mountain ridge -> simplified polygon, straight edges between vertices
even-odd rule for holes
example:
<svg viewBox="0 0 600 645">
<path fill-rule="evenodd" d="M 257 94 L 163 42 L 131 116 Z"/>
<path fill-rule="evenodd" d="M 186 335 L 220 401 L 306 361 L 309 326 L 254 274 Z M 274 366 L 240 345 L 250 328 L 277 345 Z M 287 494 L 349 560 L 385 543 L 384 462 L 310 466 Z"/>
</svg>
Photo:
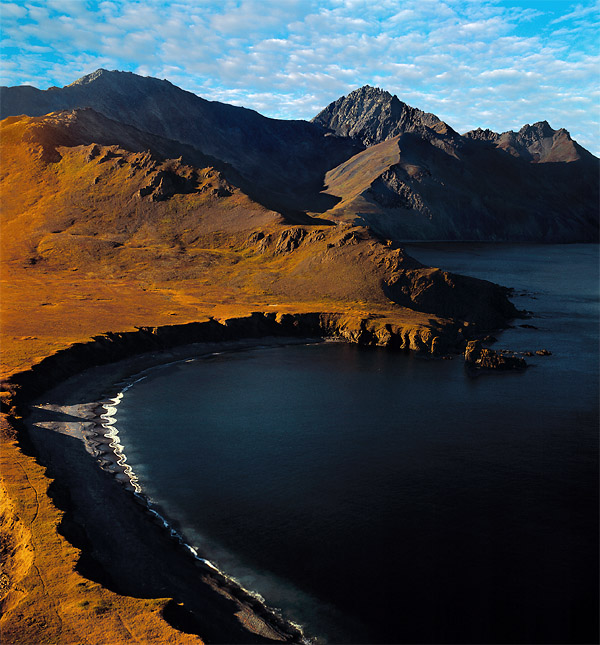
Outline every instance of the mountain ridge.
<svg viewBox="0 0 600 645">
<path fill-rule="evenodd" d="M 283 213 L 290 222 L 304 223 L 316 220 L 366 225 L 380 236 L 398 241 L 410 239 L 469 239 L 519 241 L 582 241 L 598 239 L 598 159 L 573 140 L 565 129 L 553 130 L 546 120 L 524 125 L 518 132 L 497 133 L 479 129 L 461 135 L 436 116 L 411 107 L 387 91 L 366 85 L 329 104 L 309 122 L 269 119 L 252 110 L 203 99 L 164 80 L 99 69 L 62 88 L 38 90 L 29 86 L 0 89 L 2 114 L 26 113 L 37 117 L 49 111 L 90 107 L 111 119 L 189 146 L 227 166 L 235 184 L 267 208 Z M 373 147 L 398 138 L 398 150 L 387 147 L 383 156 L 396 159 L 387 166 L 381 166 L 380 151 L 369 152 Z M 360 167 L 361 177 L 349 176 Z"/>
<path fill-rule="evenodd" d="M 310 121 L 322 125 L 339 135 L 357 139 L 367 147 L 406 132 L 419 132 L 426 135 L 431 129 L 439 134 L 458 135 L 451 127 L 433 114 L 424 112 L 403 102 L 395 95 L 381 89 L 366 85 L 355 90 L 331 103 Z"/>
</svg>

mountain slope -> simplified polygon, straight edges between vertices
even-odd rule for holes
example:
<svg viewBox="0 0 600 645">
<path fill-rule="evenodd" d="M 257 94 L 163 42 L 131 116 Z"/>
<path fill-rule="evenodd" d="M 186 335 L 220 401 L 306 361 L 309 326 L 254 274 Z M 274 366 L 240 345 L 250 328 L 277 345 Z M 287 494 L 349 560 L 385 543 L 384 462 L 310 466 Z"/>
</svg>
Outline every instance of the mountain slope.
<svg viewBox="0 0 600 645">
<path fill-rule="evenodd" d="M 325 180 L 327 192 L 340 198 L 340 202 L 324 214 L 328 218 L 366 224 L 379 234 L 390 239 L 435 239 L 563 241 L 594 240 L 598 237 L 597 181 L 595 174 L 596 163 L 583 159 L 568 163 L 530 163 L 489 145 L 464 140 L 449 153 L 433 138 L 426 140 L 414 133 L 407 133 L 371 147 L 327 173 Z"/>
<path fill-rule="evenodd" d="M 110 134 L 113 122 L 89 109 L 49 114 L 44 117 L 12 117 L 2 122 L 3 204 L 4 263 L 54 275 L 75 270 L 91 278 L 130 279 L 159 288 L 173 288 L 199 298 L 287 302 L 329 302 L 328 308 L 363 302 L 384 310 L 398 306 L 425 313 L 471 321 L 487 327 L 497 325 L 516 312 L 495 285 L 425 267 L 399 249 L 384 244 L 363 229 L 344 224 L 337 226 L 317 224 L 291 227 L 280 214 L 257 204 L 213 167 L 193 167 L 178 159 L 167 159 L 147 151 L 158 139 L 124 125 L 117 127 L 118 136 Z M 161 148 L 168 150 L 174 143 L 159 139 Z"/>
<path fill-rule="evenodd" d="M 546 121 L 523 127 L 517 134 L 476 130 L 461 136 L 434 115 L 412 108 L 387 92 L 367 85 L 328 105 L 312 122 L 271 120 L 251 110 L 205 100 L 166 82 L 129 73 L 99 70 L 65 87 L 42 91 L 29 87 L 1 88 L 2 114 L 42 115 L 51 110 L 89 106 L 116 121 L 171 140 L 173 148 L 183 142 L 189 147 L 173 154 L 194 165 L 201 156 L 255 202 L 283 214 L 289 223 L 306 224 L 344 221 L 355 224 L 367 224 L 377 235 L 397 241 L 409 239 L 493 240 L 566 242 L 598 240 L 599 160 L 573 141 L 566 130 L 553 130 Z"/>
<path fill-rule="evenodd" d="M 166 81 L 125 72 L 109 71 L 100 69 L 63 88 L 53 88 L 43 91 L 28 87 L 1 88 L 0 114 L 2 118 L 21 114 L 40 116 L 52 111 L 89 107 L 110 118 L 151 133 L 190 145 L 233 166 L 250 182 L 258 187 L 262 201 L 275 208 L 285 208 L 297 211 L 318 204 L 323 173 L 360 149 L 349 139 L 327 136 L 324 128 L 302 121 L 286 121 L 270 119 L 248 109 L 203 99 Z"/>
</svg>

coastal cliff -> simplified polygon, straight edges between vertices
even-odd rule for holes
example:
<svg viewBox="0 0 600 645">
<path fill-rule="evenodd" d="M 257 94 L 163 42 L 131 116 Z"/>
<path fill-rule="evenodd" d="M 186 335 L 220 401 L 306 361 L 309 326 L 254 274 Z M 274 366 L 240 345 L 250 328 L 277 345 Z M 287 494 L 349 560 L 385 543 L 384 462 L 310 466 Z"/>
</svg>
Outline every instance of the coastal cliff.
<svg viewBox="0 0 600 645">
<path fill-rule="evenodd" d="M 196 634 L 221 642 L 300 642 L 301 634 L 237 585 L 190 556 L 189 551 L 170 539 L 171 534 L 132 498 L 117 489 L 121 485 L 78 445 L 57 432 L 32 432 L 23 421 L 33 400 L 56 385 L 93 367 L 130 359 L 128 370 L 145 363 L 144 356 L 160 361 L 165 352 L 185 345 L 188 352 L 243 339 L 333 337 L 361 345 L 373 345 L 435 354 L 452 349 L 458 351 L 464 344 L 463 334 L 453 323 L 439 329 L 383 319 L 331 313 L 276 314 L 255 312 L 251 315 L 179 325 L 168 325 L 97 336 L 87 342 L 75 343 L 38 362 L 28 370 L 15 373 L 3 384 L 3 408 L 10 422 L 4 424 L 3 437 L 6 472 L 14 469 L 15 460 L 26 461 L 31 453 L 47 470 L 28 464 L 28 483 L 33 483 L 32 467 L 43 490 L 35 496 L 51 515 L 54 504 L 59 510 L 59 534 L 54 536 L 70 553 L 66 567 L 73 567 L 73 575 L 82 576 L 78 589 L 92 598 L 89 589 L 108 589 L 119 594 L 118 600 L 79 600 L 81 604 L 93 602 L 100 612 L 121 615 L 122 597 L 136 596 L 156 597 L 158 584 L 168 570 L 179 572 L 176 582 L 160 584 L 176 601 L 155 600 L 159 614 L 167 623 L 157 631 L 164 634 L 168 627 L 192 633 L 168 636 L 171 642 L 185 643 Z M 25 616 L 20 585 L 40 563 L 40 537 L 34 524 L 28 523 L 21 509 L 15 509 L 8 495 L 4 511 L 4 522 L 11 535 L 4 558 L 5 582 L 3 632 L 8 642 L 19 642 L 10 635 L 24 632 L 18 616 Z M 119 564 L 123 549 L 137 534 L 144 535 L 145 549 L 138 547 Z M 56 417 L 73 418 L 74 410 L 84 423 L 96 413 L 84 404 Z M 104 511 L 99 518 L 93 500 L 101 493 Z M 32 624 L 27 634 L 39 634 L 40 625 Z M 145 558 L 155 559 L 150 576 Z M 58 628 L 50 616 L 45 624 Z M 108 543 L 97 537 L 109 533 Z M 117 553 L 109 545 L 122 544 Z M 146 634 L 144 642 L 154 642 Z M 7 483 L 14 486 L 15 476 Z M 198 573 L 190 578 L 189 571 Z"/>
<path fill-rule="evenodd" d="M 43 359 L 26 370 L 14 374 L 3 383 L 4 400 L 3 405 L 5 411 L 15 411 L 52 386 L 90 367 L 105 364 L 145 352 L 166 350 L 174 347 L 196 343 L 213 343 L 247 338 L 278 337 L 330 337 L 365 346 L 378 346 L 440 355 L 449 351 L 460 351 L 466 342 L 463 330 L 453 323 L 438 327 L 396 322 L 387 318 L 333 313 L 314 313 L 284 314 L 255 312 L 248 316 L 202 322 L 154 327 L 141 327 L 135 332 L 111 332 L 97 336 L 88 342 L 75 343 Z"/>
</svg>

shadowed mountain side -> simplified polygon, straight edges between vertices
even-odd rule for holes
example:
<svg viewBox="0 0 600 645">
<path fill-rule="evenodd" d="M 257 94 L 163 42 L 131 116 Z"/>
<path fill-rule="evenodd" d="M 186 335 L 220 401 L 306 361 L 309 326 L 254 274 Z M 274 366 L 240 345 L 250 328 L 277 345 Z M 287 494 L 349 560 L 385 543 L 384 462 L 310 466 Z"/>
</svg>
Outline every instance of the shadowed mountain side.
<svg viewBox="0 0 600 645">
<path fill-rule="evenodd" d="M 368 224 L 377 234 L 394 239 L 497 240 L 563 242 L 598 240 L 599 160 L 573 141 L 566 130 L 553 130 L 546 121 L 524 126 L 517 134 L 476 130 L 461 136 L 436 116 L 411 107 L 382 89 L 365 86 L 335 100 L 310 122 L 269 119 L 249 109 L 204 100 L 165 81 L 124 72 L 99 70 L 67 86 L 43 91 L 30 87 L 0 88 L 2 115 L 40 115 L 56 110 L 91 107 L 111 119 L 195 148 L 163 156 L 180 157 L 193 165 L 210 165 L 220 170 L 227 179 L 265 207 L 282 213 L 290 224 L 327 224 L 331 216 Z M 386 144 L 397 139 L 400 152 Z M 214 159 L 197 161 L 200 152 Z M 370 152 L 377 145 L 385 146 L 385 153 L 380 149 Z"/>
<path fill-rule="evenodd" d="M 263 201 L 275 209 L 285 208 L 297 211 L 309 210 L 318 211 L 331 207 L 335 201 L 319 195 L 324 173 L 359 150 L 360 146 L 348 139 L 327 135 L 325 128 L 303 121 L 289 121 L 270 119 L 252 110 L 203 99 L 166 81 L 125 72 L 99 70 L 65 87 L 40 90 L 28 86 L 1 88 L 0 113 L 2 117 L 22 114 L 41 116 L 52 111 L 90 107 L 108 117 L 148 132 L 193 146 L 232 165 L 250 182 L 255 184 Z"/>
<path fill-rule="evenodd" d="M 370 147 L 326 174 L 326 192 L 338 196 L 341 201 L 324 216 L 368 225 L 380 235 L 393 239 L 440 239 L 561 241 L 596 240 L 598 235 L 598 199 L 597 160 L 591 155 L 571 162 L 530 163 L 488 143 L 463 139 L 449 151 L 446 137 L 438 141 L 432 134 L 426 139 L 416 133 L 407 133 Z"/>
<path fill-rule="evenodd" d="M 288 226 L 280 215 L 257 204 L 210 167 L 199 169 L 176 160 L 160 160 L 145 152 L 132 152 L 115 145 L 78 144 L 77 132 L 89 133 L 84 126 L 97 122 L 92 112 L 62 112 L 42 117 L 10 118 L 3 122 L 2 151 L 4 175 L 2 186 L 5 197 L 3 210 L 4 260 L 35 272 L 79 272 L 77 276 L 101 279 L 133 278 L 145 285 L 167 285 L 197 294 L 221 292 L 223 298 L 251 295 L 286 302 L 368 303 L 381 308 L 394 307 L 394 303 L 418 311 L 475 322 L 485 327 L 499 326 L 516 313 L 500 287 L 468 277 L 459 282 L 443 271 L 428 269 L 392 245 L 385 244 L 364 229 L 343 223 L 337 226 Z M 457 308 L 452 302 L 455 293 L 462 304 Z"/>
</svg>

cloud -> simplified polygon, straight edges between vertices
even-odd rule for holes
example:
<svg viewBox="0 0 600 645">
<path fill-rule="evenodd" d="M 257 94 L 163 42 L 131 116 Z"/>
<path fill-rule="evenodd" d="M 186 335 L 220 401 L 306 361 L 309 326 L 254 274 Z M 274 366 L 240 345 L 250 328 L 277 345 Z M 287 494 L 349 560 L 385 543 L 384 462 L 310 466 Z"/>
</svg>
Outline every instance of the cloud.
<svg viewBox="0 0 600 645">
<path fill-rule="evenodd" d="M 579 20 L 595 14 L 598 19 L 600 12 L 600 2 L 596 2 L 590 5 L 586 5 L 578 4 L 574 9 L 574 10 L 551 21 L 551 24 L 555 24 L 567 21 Z"/>
<path fill-rule="evenodd" d="M 310 118 L 331 101 L 363 84 L 380 85 L 412 105 L 437 114 L 460 132 L 479 126 L 496 130 L 517 129 L 524 123 L 552 117 L 554 127 L 566 127 L 582 143 L 600 153 L 595 137 L 600 121 L 598 96 L 595 92 L 600 65 L 596 39 L 598 2 L 539 4 L 534 9 L 504 0 L 264 0 L 106 0 L 102 1 L 28 0 L 27 4 L 4 2 L 2 83 L 34 82 L 39 87 L 65 84 L 99 67 L 139 72 L 167 79 L 208 99 L 234 102 L 280 118 Z"/>
</svg>

